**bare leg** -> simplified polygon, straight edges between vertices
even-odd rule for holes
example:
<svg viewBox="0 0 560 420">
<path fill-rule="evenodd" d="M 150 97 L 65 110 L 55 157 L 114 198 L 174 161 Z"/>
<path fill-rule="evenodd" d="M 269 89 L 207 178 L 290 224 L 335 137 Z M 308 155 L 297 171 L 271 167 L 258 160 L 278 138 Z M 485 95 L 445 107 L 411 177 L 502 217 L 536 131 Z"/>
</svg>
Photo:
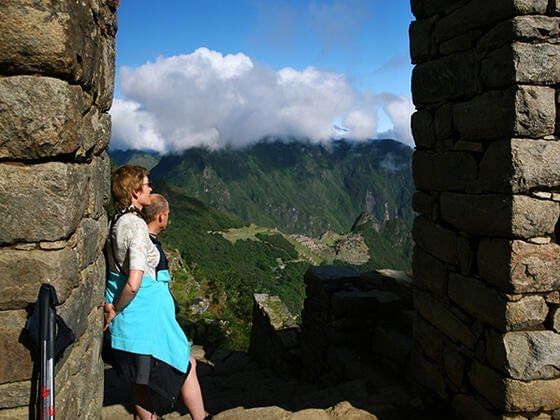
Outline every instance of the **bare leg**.
<svg viewBox="0 0 560 420">
<path fill-rule="evenodd" d="M 154 414 L 152 412 L 150 400 L 150 392 L 147 386 L 143 385 L 137 385 L 133 385 L 133 389 L 134 411 L 135 411 L 134 418 L 136 420 L 157 420 L 157 416 Z"/>
<path fill-rule="evenodd" d="M 196 372 L 196 360 L 192 357 L 190 357 L 191 369 L 182 387 L 181 392 L 182 399 L 192 418 L 192 420 L 203 420 L 207 414 L 205 410 L 200 386 Z"/>
</svg>

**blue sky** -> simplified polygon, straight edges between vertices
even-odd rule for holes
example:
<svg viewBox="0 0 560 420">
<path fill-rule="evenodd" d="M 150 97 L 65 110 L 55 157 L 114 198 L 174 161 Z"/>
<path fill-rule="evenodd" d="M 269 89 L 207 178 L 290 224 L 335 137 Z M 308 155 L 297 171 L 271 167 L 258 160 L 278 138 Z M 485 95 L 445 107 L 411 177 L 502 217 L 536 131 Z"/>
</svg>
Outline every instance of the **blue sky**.
<svg viewBox="0 0 560 420">
<path fill-rule="evenodd" d="M 305 136 L 319 140 L 330 134 L 327 127 L 333 120 L 352 128 L 357 138 L 386 134 L 407 137 L 399 140 L 410 142 L 403 119 L 411 112 L 410 95 L 410 62 L 408 52 L 408 27 L 412 17 L 408 0 L 332 0 L 328 1 L 246 0 L 165 1 L 121 0 L 118 11 L 116 103 L 113 110 L 114 130 L 113 143 L 122 148 L 131 147 L 149 148 L 150 141 L 156 150 L 169 151 L 207 143 L 212 147 L 254 141 L 261 133 Z M 269 128 L 261 125 L 240 129 L 260 107 L 261 102 L 265 104 L 260 120 L 274 114 Z M 324 110 L 315 104 L 313 110 L 304 106 L 319 97 L 325 103 L 335 96 L 328 88 L 336 84 L 336 93 L 343 92 L 340 104 L 337 99 Z M 184 96 L 207 105 L 204 118 L 196 114 L 196 107 L 185 106 Z M 224 90 L 237 99 L 226 109 L 236 109 L 237 119 L 222 108 Z M 215 78 L 201 82 L 200 74 L 207 74 L 203 65 L 210 65 L 217 73 Z M 174 107 L 175 121 L 164 114 L 164 103 Z M 188 119 L 207 120 L 205 124 L 183 126 Z M 291 109 L 308 119 L 304 122 L 294 121 Z M 303 92 L 298 97 L 287 91 L 286 84 Z M 216 108 L 221 108 L 214 119 L 205 117 Z M 285 96 L 283 101 L 268 102 L 271 96 Z M 231 71 L 232 75 L 225 82 L 219 73 Z M 322 129 L 318 135 L 310 131 L 315 124 Z M 282 87 L 272 85 L 279 81 L 284 81 Z M 197 68 L 197 77 L 191 72 L 193 66 Z M 245 139 L 236 139 L 232 131 Z M 282 69 L 295 70 L 293 74 Z M 214 102 L 206 100 L 214 96 Z"/>
</svg>

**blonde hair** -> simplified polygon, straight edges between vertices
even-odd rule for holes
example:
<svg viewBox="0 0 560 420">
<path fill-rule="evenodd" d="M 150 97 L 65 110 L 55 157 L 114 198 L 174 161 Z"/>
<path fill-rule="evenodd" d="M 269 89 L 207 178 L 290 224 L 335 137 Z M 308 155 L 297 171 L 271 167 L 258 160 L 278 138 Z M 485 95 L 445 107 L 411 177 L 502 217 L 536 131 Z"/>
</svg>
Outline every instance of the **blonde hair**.
<svg viewBox="0 0 560 420">
<path fill-rule="evenodd" d="M 165 197 L 160 194 L 151 194 L 151 204 L 142 208 L 142 213 L 146 222 L 149 223 L 153 221 L 159 213 L 169 210 L 169 206 L 168 202 Z"/>
<path fill-rule="evenodd" d="M 144 177 L 148 177 L 148 171 L 144 168 L 140 166 L 128 165 L 124 165 L 115 170 L 111 179 L 111 185 L 112 195 L 117 209 L 122 210 L 128 208 L 132 203 L 132 193 L 142 190 Z"/>
</svg>

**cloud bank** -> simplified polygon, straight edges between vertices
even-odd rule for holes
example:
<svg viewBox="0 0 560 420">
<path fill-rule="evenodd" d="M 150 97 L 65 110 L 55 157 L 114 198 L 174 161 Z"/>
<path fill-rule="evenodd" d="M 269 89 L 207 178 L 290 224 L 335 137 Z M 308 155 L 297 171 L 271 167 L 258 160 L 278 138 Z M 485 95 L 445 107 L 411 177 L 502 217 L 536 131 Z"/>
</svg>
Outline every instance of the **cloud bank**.
<svg viewBox="0 0 560 420">
<path fill-rule="evenodd" d="M 113 126 L 111 147 L 117 149 L 149 149 L 164 153 L 183 150 L 195 146 L 204 146 L 214 150 L 226 146 L 244 146 L 268 136 L 290 136 L 320 142 L 341 136 L 341 126 L 345 137 L 360 140 L 377 137 L 377 114 L 381 111 L 386 113 L 393 125 L 392 133 L 399 140 L 411 144 L 409 118 L 413 108 L 409 97 L 385 93 L 377 94 L 355 90 L 343 75 L 308 67 L 301 71 L 287 67 L 276 71 L 254 62 L 242 53 L 225 55 L 201 47 L 191 54 L 160 58 L 135 68 L 123 67 L 120 73 L 121 91 L 125 98 L 115 100 L 111 111 Z"/>
</svg>

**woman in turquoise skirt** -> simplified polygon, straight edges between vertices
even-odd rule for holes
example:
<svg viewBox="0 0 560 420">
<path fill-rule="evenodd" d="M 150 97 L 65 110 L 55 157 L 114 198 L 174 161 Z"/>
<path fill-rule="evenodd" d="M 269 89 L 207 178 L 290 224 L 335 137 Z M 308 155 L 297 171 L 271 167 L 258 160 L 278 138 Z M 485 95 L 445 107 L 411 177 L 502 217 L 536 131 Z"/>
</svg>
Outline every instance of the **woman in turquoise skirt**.
<svg viewBox="0 0 560 420">
<path fill-rule="evenodd" d="M 109 329 L 111 345 L 113 352 L 114 366 L 118 373 L 133 385 L 135 419 L 157 419 L 157 415 L 172 408 L 179 393 L 194 420 L 207 418 L 196 374 L 190 355 L 190 344 L 175 318 L 174 302 L 165 279 L 158 279 L 156 271 L 161 254 L 149 238 L 148 227 L 141 214 L 142 207 L 150 205 L 151 188 L 147 170 L 141 167 L 126 165 L 117 169 L 112 177 L 112 192 L 117 211 L 112 220 L 106 248 L 108 271 L 104 305 L 105 329 Z"/>
</svg>

